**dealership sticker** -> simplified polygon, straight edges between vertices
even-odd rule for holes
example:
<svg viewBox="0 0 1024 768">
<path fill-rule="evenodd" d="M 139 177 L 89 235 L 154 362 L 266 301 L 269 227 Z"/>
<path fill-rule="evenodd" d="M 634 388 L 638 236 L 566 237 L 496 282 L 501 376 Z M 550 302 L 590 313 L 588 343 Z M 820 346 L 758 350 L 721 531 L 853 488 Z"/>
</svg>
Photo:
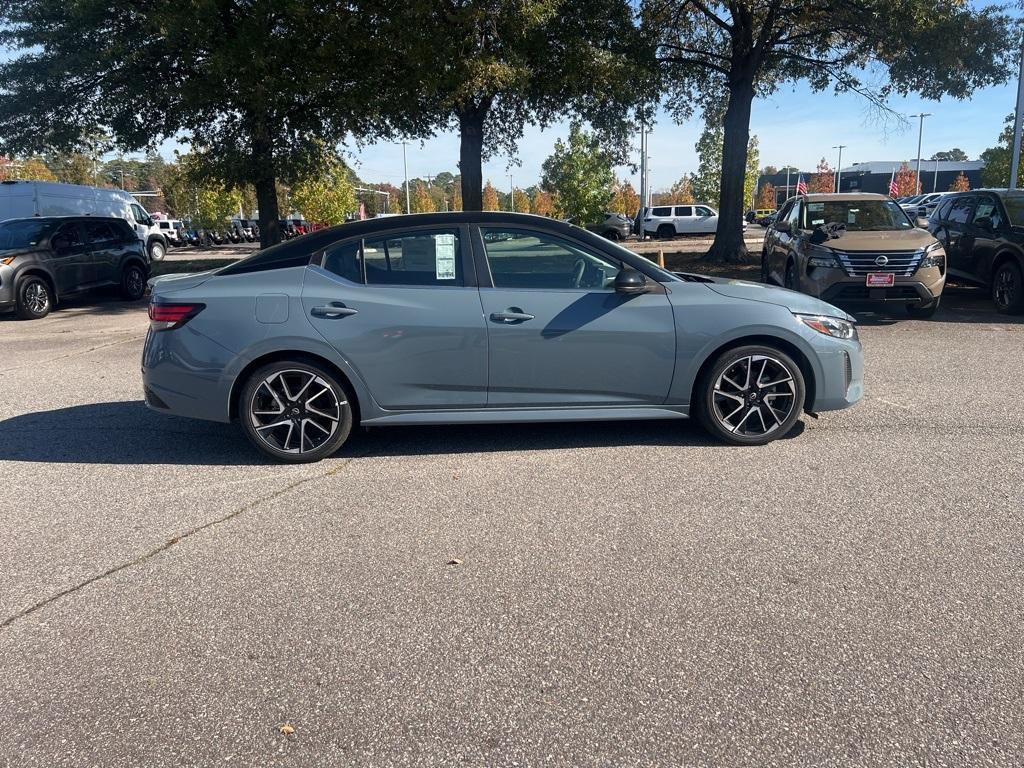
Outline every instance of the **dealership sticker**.
<svg viewBox="0 0 1024 768">
<path fill-rule="evenodd" d="M 435 235 L 435 274 L 437 280 L 456 280 L 455 263 L 455 236 L 451 234 Z"/>
</svg>

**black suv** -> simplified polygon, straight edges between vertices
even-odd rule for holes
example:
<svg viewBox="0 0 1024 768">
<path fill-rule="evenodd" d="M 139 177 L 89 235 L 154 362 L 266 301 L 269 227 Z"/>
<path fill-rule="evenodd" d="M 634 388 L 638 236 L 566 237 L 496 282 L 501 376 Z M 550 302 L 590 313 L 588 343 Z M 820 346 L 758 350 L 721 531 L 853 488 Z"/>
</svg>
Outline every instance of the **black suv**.
<svg viewBox="0 0 1024 768">
<path fill-rule="evenodd" d="M 138 300 L 144 295 L 151 264 L 143 245 L 133 228 L 124 219 L 100 217 L 37 217 L 0 222 L 0 311 L 14 310 L 21 319 L 37 319 L 46 316 L 62 297 L 96 288 L 118 286 L 126 299 Z"/>
<path fill-rule="evenodd" d="M 984 189 L 949 195 L 941 200 L 929 219 L 929 230 L 944 246 L 947 255 L 949 275 L 988 288 L 998 311 L 1007 314 L 1024 314 L 1024 191 Z"/>
</svg>

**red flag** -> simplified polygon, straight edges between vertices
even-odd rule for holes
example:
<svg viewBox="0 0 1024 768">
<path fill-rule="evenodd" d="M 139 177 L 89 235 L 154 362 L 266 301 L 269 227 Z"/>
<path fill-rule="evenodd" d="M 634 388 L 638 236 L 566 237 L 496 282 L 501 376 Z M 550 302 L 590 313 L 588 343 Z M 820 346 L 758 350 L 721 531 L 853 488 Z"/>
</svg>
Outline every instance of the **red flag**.
<svg viewBox="0 0 1024 768">
<path fill-rule="evenodd" d="M 895 179 L 895 170 L 893 170 L 889 187 L 889 195 L 892 199 L 898 197 L 899 190 L 899 186 Z"/>
<path fill-rule="evenodd" d="M 806 196 L 807 194 L 807 186 L 801 175 L 798 177 L 798 181 L 796 191 L 797 195 Z"/>
</svg>

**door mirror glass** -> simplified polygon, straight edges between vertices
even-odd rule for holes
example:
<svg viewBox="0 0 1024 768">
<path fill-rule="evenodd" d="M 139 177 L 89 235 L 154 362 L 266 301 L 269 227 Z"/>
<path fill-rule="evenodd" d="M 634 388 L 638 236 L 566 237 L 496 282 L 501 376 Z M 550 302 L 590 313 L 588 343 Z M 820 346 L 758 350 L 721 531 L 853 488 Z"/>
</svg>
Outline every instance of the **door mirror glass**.
<svg viewBox="0 0 1024 768">
<path fill-rule="evenodd" d="M 916 220 L 916 227 L 924 229 L 927 229 L 929 225 L 929 219 L 921 216 L 918 216 Z"/>
<path fill-rule="evenodd" d="M 779 232 L 787 234 L 791 232 L 791 226 L 789 221 L 779 221 L 774 224 L 774 229 Z"/>
<path fill-rule="evenodd" d="M 624 268 L 617 273 L 614 282 L 615 291 L 619 293 L 630 294 L 644 293 L 647 289 L 646 278 L 640 271 L 630 268 Z"/>
</svg>

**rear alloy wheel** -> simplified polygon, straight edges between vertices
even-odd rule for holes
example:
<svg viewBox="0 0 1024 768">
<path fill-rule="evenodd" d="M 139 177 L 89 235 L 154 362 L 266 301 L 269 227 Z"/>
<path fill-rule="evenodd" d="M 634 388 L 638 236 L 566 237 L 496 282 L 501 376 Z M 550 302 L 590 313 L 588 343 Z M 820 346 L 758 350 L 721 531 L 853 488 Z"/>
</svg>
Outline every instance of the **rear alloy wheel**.
<svg viewBox="0 0 1024 768">
<path fill-rule="evenodd" d="M 37 276 L 29 276 L 19 281 L 16 291 L 16 313 L 19 318 L 29 320 L 42 318 L 48 315 L 52 308 L 53 302 L 49 286 L 45 280 Z"/>
<path fill-rule="evenodd" d="M 317 461 L 336 452 L 349 436 L 353 421 L 353 412 L 345 389 L 332 374 L 315 365 L 302 362 L 281 361 L 261 368 L 251 375 L 242 391 L 239 403 L 239 417 L 246 435 L 257 448 L 277 460 L 296 463 Z"/>
<path fill-rule="evenodd" d="M 907 305 L 907 311 L 910 317 L 916 319 L 930 319 L 935 315 L 940 305 L 941 297 L 925 305 Z"/>
<path fill-rule="evenodd" d="M 166 254 L 166 249 L 163 243 L 158 240 L 153 240 L 149 246 L 149 254 L 152 261 L 162 261 Z"/>
<path fill-rule="evenodd" d="M 1020 266 L 1015 261 L 1006 261 L 999 266 L 993 278 L 992 289 L 992 295 L 997 311 L 1004 314 L 1024 314 L 1024 280 Z"/>
<path fill-rule="evenodd" d="M 620 234 L 615 230 L 610 230 L 605 233 L 605 237 L 613 242 L 621 240 Z"/>
<path fill-rule="evenodd" d="M 792 429 L 803 410 L 806 390 L 804 379 L 799 367 L 789 356 L 779 350 L 764 346 L 743 346 L 724 352 L 698 385 L 697 417 L 711 434 L 727 442 L 742 445 L 762 445 L 784 436 Z"/>
<path fill-rule="evenodd" d="M 122 272 L 121 287 L 121 293 L 126 300 L 132 301 L 136 301 L 140 299 L 144 296 L 146 287 L 146 276 L 144 270 L 137 264 L 133 263 L 126 266 Z"/>
<path fill-rule="evenodd" d="M 666 224 L 661 224 L 657 229 L 657 235 L 659 239 L 671 239 L 676 235 L 675 229 L 672 225 Z"/>
</svg>

